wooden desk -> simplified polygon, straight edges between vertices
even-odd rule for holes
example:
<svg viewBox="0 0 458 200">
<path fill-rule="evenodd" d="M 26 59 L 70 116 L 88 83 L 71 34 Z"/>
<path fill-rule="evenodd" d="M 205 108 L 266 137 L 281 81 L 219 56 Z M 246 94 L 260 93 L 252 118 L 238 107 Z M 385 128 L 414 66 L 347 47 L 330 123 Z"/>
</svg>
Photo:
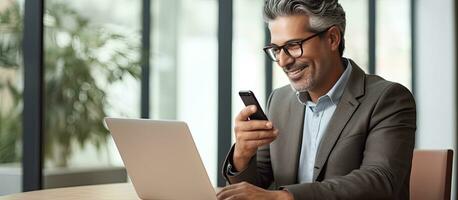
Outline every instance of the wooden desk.
<svg viewBox="0 0 458 200">
<path fill-rule="evenodd" d="M 98 185 L 84 186 L 42 190 L 30 192 L 20 193 L 9 195 L 4 196 L 0 196 L 0 200 L 139 200 L 139 199 L 131 183 L 121 183 L 117 184 L 110 184 Z M 216 191 L 218 191 L 222 188 L 217 188 Z"/>
<path fill-rule="evenodd" d="M 122 183 L 118 184 L 114 184 L 96 185 L 88 186 L 72 187 L 53 189 L 49 189 L 30 192 L 21 193 L 10 195 L 0 196 L 0 200 L 65 200 L 120 200 L 137 200 L 139 199 L 133 187 L 130 183 Z"/>
</svg>

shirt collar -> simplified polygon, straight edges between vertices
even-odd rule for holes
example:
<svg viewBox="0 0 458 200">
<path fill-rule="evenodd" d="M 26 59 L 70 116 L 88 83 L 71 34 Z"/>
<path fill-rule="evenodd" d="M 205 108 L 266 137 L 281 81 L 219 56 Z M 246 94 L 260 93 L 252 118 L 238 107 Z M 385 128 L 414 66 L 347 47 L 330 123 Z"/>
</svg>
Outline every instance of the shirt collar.
<svg viewBox="0 0 458 200">
<path fill-rule="evenodd" d="M 331 100 L 333 104 L 337 105 L 341 98 L 343 94 L 346 83 L 350 76 L 352 70 L 352 66 L 350 62 L 347 58 L 343 58 L 342 60 L 344 64 L 344 67 L 346 63 L 346 66 L 344 71 L 338 80 L 334 85 L 326 94 L 321 97 L 328 96 Z M 305 105 L 310 101 L 310 96 L 308 92 L 307 91 L 299 92 L 299 90 L 296 94 L 299 101 L 301 103 Z"/>
</svg>

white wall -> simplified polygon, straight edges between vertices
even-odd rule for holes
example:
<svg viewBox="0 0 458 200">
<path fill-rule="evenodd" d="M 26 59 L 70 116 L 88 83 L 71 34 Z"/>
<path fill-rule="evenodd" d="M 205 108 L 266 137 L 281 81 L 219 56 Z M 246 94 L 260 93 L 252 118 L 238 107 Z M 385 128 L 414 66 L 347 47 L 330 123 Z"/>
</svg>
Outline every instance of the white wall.
<svg viewBox="0 0 458 200">
<path fill-rule="evenodd" d="M 455 48 L 455 37 L 456 33 L 454 25 L 454 0 L 417 0 L 416 26 L 416 39 L 415 43 L 416 47 L 416 95 L 418 118 L 417 123 L 418 127 L 416 144 L 416 148 L 423 149 L 443 149 L 448 148 L 456 150 L 456 126 L 457 120 L 455 112 L 456 108 L 455 89 L 455 70 L 456 66 L 455 57 L 456 53 Z M 453 191 L 455 186 L 451 186 Z M 454 162 L 456 165 L 456 158 Z"/>
</svg>

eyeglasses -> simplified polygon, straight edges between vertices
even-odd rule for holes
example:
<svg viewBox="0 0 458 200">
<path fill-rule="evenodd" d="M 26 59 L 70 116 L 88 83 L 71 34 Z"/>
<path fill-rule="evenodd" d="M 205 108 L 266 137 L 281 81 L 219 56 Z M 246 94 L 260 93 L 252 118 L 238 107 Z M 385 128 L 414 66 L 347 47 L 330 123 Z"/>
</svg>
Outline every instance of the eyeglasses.
<svg viewBox="0 0 458 200">
<path fill-rule="evenodd" d="M 279 61 L 278 56 L 280 53 L 282 49 L 286 54 L 287 55 L 294 58 L 298 58 L 302 56 L 303 52 L 303 48 L 302 47 L 303 43 L 311 39 L 328 31 L 328 30 L 333 26 L 329 27 L 323 31 L 319 32 L 308 37 L 297 41 L 293 41 L 289 42 L 282 46 L 278 46 L 274 44 L 271 44 L 263 48 L 264 52 L 270 57 L 272 61 L 277 62 Z"/>
</svg>

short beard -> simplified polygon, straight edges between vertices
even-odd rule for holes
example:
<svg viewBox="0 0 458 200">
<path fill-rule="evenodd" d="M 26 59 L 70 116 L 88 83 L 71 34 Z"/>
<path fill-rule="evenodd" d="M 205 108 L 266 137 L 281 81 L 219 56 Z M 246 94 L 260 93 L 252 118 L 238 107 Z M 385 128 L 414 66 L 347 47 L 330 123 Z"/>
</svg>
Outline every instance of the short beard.
<svg viewBox="0 0 458 200">
<path fill-rule="evenodd" d="M 299 80 L 305 82 L 305 84 L 301 85 L 294 85 L 293 81 L 289 80 L 290 81 L 290 85 L 293 91 L 298 92 L 304 92 L 309 90 L 313 84 L 314 82 L 311 77 L 309 77 L 305 80 Z M 287 76 L 288 71 L 291 71 L 295 69 L 301 68 L 301 66 L 305 65 L 305 63 L 297 62 L 296 62 L 286 67 L 283 70 Z"/>
<path fill-rule="evenodd" d="M 313 84 L 313 80 L 309 79 L 307 79 L 305 85 L 295 85 L 290 79 L 290 85 L 291 89 L 295 92 L 308 92 Z"/>
<path fill-rule="evenodd" d="M 315 79 L 314 81 L 312 77 L 303 77 L 307 79 L 303 80 L 299 80 L 301 81 L 298 83 L 293 83 L 293 81 L 289 80 L 291 88 L 294 92 L 307 92 L 311 90 L 315 84 Z"/>
</svg>

